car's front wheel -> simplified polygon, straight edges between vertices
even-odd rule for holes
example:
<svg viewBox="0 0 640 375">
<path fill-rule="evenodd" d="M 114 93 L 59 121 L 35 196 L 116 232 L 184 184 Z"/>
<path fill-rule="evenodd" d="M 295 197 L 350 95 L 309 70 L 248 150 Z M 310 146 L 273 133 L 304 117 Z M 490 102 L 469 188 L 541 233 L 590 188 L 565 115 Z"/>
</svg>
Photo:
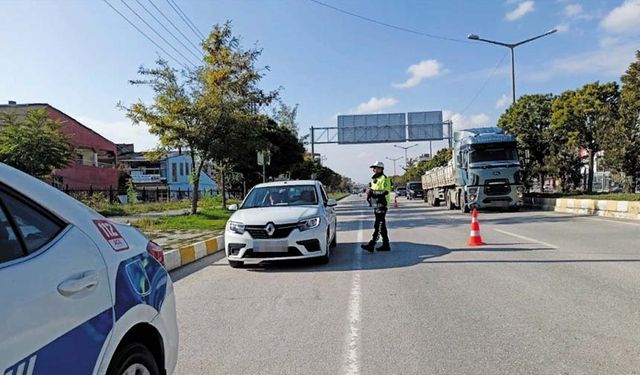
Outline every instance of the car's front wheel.
<svg viewBox="0 0 640 375">
<path fill-rule="evenodd" d="M 138 343 L 130 343 L 125 346 L 116 353 L 108 369 L 107 374 L 110 375 L 159 375 L 158 366 L 153 355 L 145 345 Z"/>
<path fill-rule="evenodd" d="M 330 232 L 331 231 L 327 230 L 327 236 L 325 244 L 326 244 L 326 250 L 325 254 L 319 257 L 318 262 L 320 264 L 328 264 L 330 260 L 331 252 Z"/>
</svg>

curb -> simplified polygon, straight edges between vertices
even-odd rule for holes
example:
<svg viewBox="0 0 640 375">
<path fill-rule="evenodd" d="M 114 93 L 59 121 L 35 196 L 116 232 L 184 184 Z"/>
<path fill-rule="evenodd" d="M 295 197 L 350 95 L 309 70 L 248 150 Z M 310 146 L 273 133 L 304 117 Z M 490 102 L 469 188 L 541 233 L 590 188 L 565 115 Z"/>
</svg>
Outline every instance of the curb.
<svg viewBox="0 0 640 375">
<path fill-rule="evenodd" d="M 177 250 L 174 250 L 164 253 L 165 260 L 165 268 L 169 271 L 173 270 L 218 252 L 224 249 L 224 236 L 218 236 L 209 239 L 181 247 Z"/>
<path fill-rule="evenodd" d="M 536 208 L 548 211 L 580 215 L 589 215 L 616 218 L 635 220 L 640 220 L 640 202 L 632 201 L 621 201 L 599 200 L 586 199 L 550 198 L 526 198 L 526 205 L 530 207 Z"/>
</svg>

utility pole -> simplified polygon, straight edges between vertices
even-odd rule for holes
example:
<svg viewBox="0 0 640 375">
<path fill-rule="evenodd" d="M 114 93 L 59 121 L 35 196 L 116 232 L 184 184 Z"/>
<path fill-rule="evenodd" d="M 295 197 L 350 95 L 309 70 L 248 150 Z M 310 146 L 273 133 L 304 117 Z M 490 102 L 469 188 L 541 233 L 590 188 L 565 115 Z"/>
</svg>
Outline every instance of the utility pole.
<svg viewBox="0 0 640 375">
<path fill-rule="evenodd" d="M 386 159 L 393 161 L 394 169 L 394 176 L 397 176 L 396 169 L 396 161 L 402 159 L 402 156 L 397 158 L 392 158 L 386 157 Z"/>
<path fill-rule="evenodd" d="M 405 157 L 405 169 L 408 165 L 407 150 L 413 147 L 418 146 L 418 144 L 413 144 L 415 145 L 407 146 L 402 146 L 394 145 L 394 147 L 399 148 L 404 150 L 405 154 L 404 159 Z"/>
<path fill-rule="evenodd" d="M 507 43 L 484 39 L 475 34 L 469 34 L 467 38 L 471 40 L 475 40 L 485 42 L 502 46 L 509 48 L 511 53 L 512 92 L 512 101 L 514 104 L 516 100 L 515 87 L 515 61 L 514 52 L 515 48 L 519 46 L 532 41 L 552 34 L 558 31 L 557 29 L 553 29 L 545 33 L 516 43 Z"/>
</svg>

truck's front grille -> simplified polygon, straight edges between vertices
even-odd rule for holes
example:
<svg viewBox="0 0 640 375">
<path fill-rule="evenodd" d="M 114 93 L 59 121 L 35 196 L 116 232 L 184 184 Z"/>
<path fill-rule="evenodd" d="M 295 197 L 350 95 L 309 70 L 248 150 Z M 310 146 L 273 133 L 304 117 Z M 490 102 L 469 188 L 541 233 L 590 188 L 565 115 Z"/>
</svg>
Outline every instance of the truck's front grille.
<svg viewBox="0 0 640 375">
<path fill-rule="evenodd" d="M 486 180 L 484 187 L 484 191 L 486 195 L 506 195 L 510 193 L 511 189 L 508 180 L 504 179 L 496 179 L 492 180 Z"/>
</svg>

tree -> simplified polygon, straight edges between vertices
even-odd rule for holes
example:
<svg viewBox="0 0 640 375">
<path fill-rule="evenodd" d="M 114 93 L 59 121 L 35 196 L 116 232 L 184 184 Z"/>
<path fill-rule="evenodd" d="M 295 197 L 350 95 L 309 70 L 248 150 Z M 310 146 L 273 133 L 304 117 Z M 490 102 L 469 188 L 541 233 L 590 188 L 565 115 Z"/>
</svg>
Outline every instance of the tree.
<svg viewBox="0 0 640 375">
<path fill-rule="evenodd" d="M 207 107 L 207 120 L 210 125 L 201 136 L 211 139 L 208 151 L 222 177 L 223 204 L 226 204 L 224 177 L 226 172 L 230 171 L 246 153 L 245 146 L 247 142 L 256 143 L 258 132 L 256 125 L 265 123 L 266 117 L 258 114 L 260 107 L 267 106 L 279 97 L 277 91 L 265 92 L 257 86 L 263 77 L 262 71 L 268 70 L 268 66 L 259 68 L 255 65 L 262 51 L 256 48 L 246 50 L 240 47 L 239 39 L 233 35 L 230 22 L 223 25 L 215 25 L 208 37 L 203 43 L 204 57 L 204 65 L 197 73 L 198 80 L 201 84 L 203 97 Z"/>
<path fill-rule="evenodd" d="M 452 157 L 452 150 L 449 148 L 442 148 L 431 159 L 422 161 L 407 169 L 403 175 L 398 177 L 394 178 L 394 185 L 401 186 L 411 181 L 421 181 L 421 177 L 427 170 L 446 165 Z"/>
<path fill-rule="evenodd" d="M 62 122 L 48 118 L 47 109 L 42 108 L 29 111 L 23 116 L 13 113 L 0 113 L 0 161 L 12 166 L 36 177 L 42 178 L 50 176 L 53 170 L 67 167 L 74 156 L 74 148 L 70 143 L 69 137 L 61 130 Z"/>
<path fill-rule="evenodd" d="M 546 171 L 545 164 L 545 158 L 549 154 L 551 146 L 550 139 L 550 127 L 554 97 L 552 94 L 538 94 L 534 95 L 526 95 L 519 97 L 515 104 L 511 105 L 498 121 L 498 125 L 508 133 L 513 134 L 517 140 L 519 153 L 525 174 L 525 183 L 530 186 L 532 176 L 537 176 L 543 189 Z"/>
<path fill-rule="evenodd" d="M 636 60 L 629 67 L 625 73 L 621 78 L 622 83 L 620 105 L 620 126 L 626 136 L 618 141 L 624 142 L 624 154 L 622 164 L 623 171 L 630 176 L 637 177 L 640 173 L 640 50 L 636 52 Z"/>
<path fill-rule="evenodd" d="M 278 125 L 290 130 L 298 138 L 299 126 L 296 120 L 299 105 L 289 106 L 282 101 L 278 101 L 278 106 L 272 110 L 272 117 Z"/>
<path fill-rule="evenodd" d="M 207 161 L 213 161 L 222 178 L 221 190 L 224 204 L 226 204 L 225 185 L 225 175 L 244 152 L 244 143 L 256 139 L 256 124 L 262 120 L 257 111 L 262 105 L 267 105 L 277 97 L 277 92 L 265 93 L 256 86 L 263 76 L 255 65 L 261 51 L 257 49 L 243 50 L 237 38 L 233 36 L 230 23 L 216 25 L 203 43 L 203 65 L 197 69 L 176 71 L 165 60 L 159 59 L 155 68 L 149 69 L 141 67 L 138 72 L 144 79 L 130 81 L 135 85 L 149 86 L 154 92 L 153 104 L 146 104 L 140 101 L 128 107 L 123 107 L 134 124 L 147 124 L 151 133 L 159 136 L 162 147 L 166 149 L 180 147 L 188 149 L 191 155 L 193 191 L 199 191 L 200 175 Z M 193 194 L 190 213 L 195 214 L 197 210 L 198 193 Z"/>
<path fill-rule="evenodd" d="M 554 101 L 551 125 L 553 130 L 573 135 L 577 146 L 586 150 L 588 154 L 588 166 L 587 191 L 592 192 L 593 185 L 594 165 L 595 154 L 604 149 L 606 154 L 615 152 L 615 145 L 606 140 L 613 138 L 609 135 L 616 130 L 616 125 L 618 117 L 619 101 L 619 95 L 618 85 L 614 82 L 602 84 L 596 82 L 588 84 L 577 90 L 565 92 Z"/>
</svg>

